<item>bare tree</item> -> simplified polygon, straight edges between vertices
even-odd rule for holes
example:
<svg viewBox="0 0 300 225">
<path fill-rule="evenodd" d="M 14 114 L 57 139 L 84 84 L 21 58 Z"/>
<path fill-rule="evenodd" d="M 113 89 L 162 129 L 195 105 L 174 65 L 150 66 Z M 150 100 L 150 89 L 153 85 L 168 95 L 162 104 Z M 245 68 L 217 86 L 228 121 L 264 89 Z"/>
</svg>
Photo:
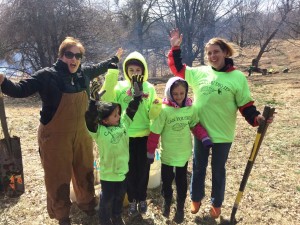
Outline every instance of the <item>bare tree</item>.
<svg viewBox="0 0 300 225">
<path fill-rule="evenodd" d="M 256 57 L 252 62 L 252 66 L 257 67 L 258 67 L 259 62 L 263 54 L 268 51 L 271 46 L 270 44 L 283 25 L 286 21 L 290 12 L 291 12 L 294 6 L 295 2 L 294 0 L 280 0 L 277 6 L 276 4 L 276 11 L 271 10 L 267 10 L 267 14 L 257 18 L 256 22 L 257 40 L 259 44 L 260 48 L 260 49 Z M 272 5 L 274 5 L 274 1 L 272 1 Z"/>
<path fill-rule="evenodd" d="M 122 21 L 123 29 L 126 36 L 127 40 L 125 44 L 127 48 L 131 49 L 135 49 L 141 52 L 148 48 L 145 46 L 146 38 L 146 34 L 148 33 L 150 28 L 157 19 L 151 13 L 154 6 L 157 2 L 157 0 L 129 0 L 131 1 L 126 1 L 126 3 L 120 7 L 118 13 Z"/>
<path fill-rule="evenodd" d="M 236 6 L 234 2 L 230 1 L 214 0 L 167 0 L 163 2 L 165 3 L 160 2 L 159 4 L 164 5 L 164 10 L 161 17 L 169 30 L 175 27 L 179 28 L 184 35 L 184 37 L 181 49 L 182 49 L 182 54 L 184 61 L 187 65 L 192 65 L 192 64 L 196 58 L 200 58 L 200 61 L 203 65 L 204 61 L 204 43 L 210 38 L 216 35 L 216 29 L 217 21 L 229 12 Z M 162 15 L 170 15 L 164 17 Z"/>
<path fill-rule="evenodd" d="M 28 72 L 30 73 L 35 71 L 42 67 L 49 66 L 57 59 L 57 50 L 60 43 L 66 36 L 74 36 L 78 38 L 84 37 L 82 34 L 86 33 L 88 26 L 86 26 L 87 20 L 87 2 L 80 0 L 14 0 L 3 3 L 1 10 L 1 15 L 0 22 L 1 26 L 0 31 L 0 42 L 3 43 L 2 56 L 19 61 L 18 68 L 32 67 Z"/>
<path fill-rule="evenodd" d="M 295 2 L 294 10 L 290 13 L 289 14 L 286 23 L 287 26 L 283 27 L 283 32 L 282 38 L 287 38 L 296 39 L 300 37 L 300 2 L 296 3 Z"/>
<path fill-rule="evenodd" d="M 256 19 L 261 9 L 261 0 L 244 0 L 242 1 L 236 0 L 237 7 L 231 11 L 230 15 L 228 19 L 226 33 L 230 40 L 234 42 L 241 47 L 244 47 L 252 44 L 253 36 L 255 32 L 254 28 L 255 26 Z"/>
</svg>

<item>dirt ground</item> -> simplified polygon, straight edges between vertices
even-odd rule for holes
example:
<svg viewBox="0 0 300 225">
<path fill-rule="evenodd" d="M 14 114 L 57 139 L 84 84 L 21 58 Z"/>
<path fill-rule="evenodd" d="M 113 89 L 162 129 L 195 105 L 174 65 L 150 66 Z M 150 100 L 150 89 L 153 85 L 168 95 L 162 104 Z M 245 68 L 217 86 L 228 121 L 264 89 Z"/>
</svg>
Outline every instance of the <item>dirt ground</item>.
<svg viewBox="0 0 300 225">
<path fill-rule="evenodd" d="M 299 73 L 295 72 L 285 74 L 281 73 L 265 76 L 255 74 L 248 78 L 251 90 L 259 111 L 263 110 L 264 105 L 269 105 L 276 108 L 276 118 L 269 128 L 261 147 L 250 176 L 236 215 L 238 224 L 245 225 L 293 225 L 300 224 L 300 141 L 299 136 L 300 114 L 300 82 Z M 25 225 L 58 224 L 49 218 L 46 208 L 46 196 L 43 178 L 43 170 L 40 162 L 36 135 L 38 125 L 40 102 L 36 96 L 24 99 L 16 99 L 5 97 L 6 111 L 11 135 L 20 136 L 23 156 L 26 191 L 20 198 L 12 199 L 0 195 L 0 224 L 6 225 L 19 224 Z M 222 216 L 216 220 L 209 218 L 209 198 L 211 187 L 211 175 L 209 166 L 206 183 L 206 191 L 207 195 L 198 214 L 192 215 L 189 211 L 190 201 L 188 197 L 185 206 L 185 220 L 182 224 L 190 225 L 195 224 L 213 225 L 222 224 L 228 224 L 232 209 L 250 152 L 252 148 L 257 129 L 249 126 L 239 114 L 235 140 L 230 153 L 227 165 L 227 183 L 224 202 L 222 210 Z M 166 220 L 161 213 L 162 198 L 159 187 L 155 189 L 149 189 L 148 196 L 149 209 L 147 214 L 130 220 L 126 216 L 127 208 L 124 208 L 124 217 L 127 224 L 147 224 L 152 225 L 176 224 L 173 220 L 175 205 L 173 205 L 170 219 Z M 89 218 L 73 204 L 71 212 L 72 224 L 98 224 L 98 216 Z M 159 95 L 162 96 L 164 84 L 157 84 L 156 88 Z M 189 168 L 189 179 L 191 168 L 191 162 Z"/>
</svg>

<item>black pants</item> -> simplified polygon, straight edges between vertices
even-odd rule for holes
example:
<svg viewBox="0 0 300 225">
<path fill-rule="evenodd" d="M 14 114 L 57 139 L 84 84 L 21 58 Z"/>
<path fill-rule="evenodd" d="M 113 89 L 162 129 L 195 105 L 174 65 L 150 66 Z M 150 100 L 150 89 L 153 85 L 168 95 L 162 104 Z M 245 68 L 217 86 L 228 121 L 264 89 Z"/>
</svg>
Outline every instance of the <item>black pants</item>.
<svg viewBox="0 0 300 225">
<path fill-rule="evenodd" d="M 117 182 L 105 181 L 101 180 L 101 191 L 100 195 L 99 212 L 99 217 L 101 221 L 107 221 L 111 218 L 113 217 L 120 216 L 122 213 L 123 202 L 125 197 L 127 183 L 125 178 L 125 180 L 121 182 Z"/>
<path fill-rule="evenodd" d="M 147 162 L 147 144 L 148 136 L 144 137 L 131 138 L 129 140 L 129 150 L 130 154 L 129 165 L 129 171 L 127 176 L 128 180 L 128 186 L 127 191 L 129 203 L 136 199 L 137 202 L 141 201 L 145 201 L 147 196 L 147 189 L 149 177 L 150 166 Z"/>
<path fill-rule="evenodd" d="M 175 167 L 162 164 L 161 172 L 162 184 L 162 188 L 161 193 L 164 198 L 167 199 L 171 200 L 173 195 L 172 183 L 175 177 L 176 188 L 177 190 L 177 202 L 184 202 L 186 198 L 187 194 L 187 167 L 188 163 L 187 161 L 184 167 Z"/>
</svg>

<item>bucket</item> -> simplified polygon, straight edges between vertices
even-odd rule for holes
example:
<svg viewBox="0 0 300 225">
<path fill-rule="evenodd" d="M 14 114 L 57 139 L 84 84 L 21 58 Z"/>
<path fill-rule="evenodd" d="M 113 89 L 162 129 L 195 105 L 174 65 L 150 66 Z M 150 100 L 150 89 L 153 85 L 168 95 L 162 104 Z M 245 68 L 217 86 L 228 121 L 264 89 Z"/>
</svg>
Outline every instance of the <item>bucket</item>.
<svg viewBox="0 0 300 225">
<path fill-rule="evenodd" d="M 150 170 L 149 176 L 148 187 L 150 189 L 156 188 L 160 185 L 161 179 L 161 166 L 160 155 L 158 151 L 156 151 L 154 161 L 151 165 Z"/>
<path fill-rule="evenodd" d="M 72 182 L 71 180 L 70 187 L 70 199 L 72 203 L 76 203 L 77 199 L 75 194 Z M 100 196 L 101 189 L 101 185 L 99 184 L 95 185 L 94 184 L 95 194 L 96 196 Z"/>
</svg>

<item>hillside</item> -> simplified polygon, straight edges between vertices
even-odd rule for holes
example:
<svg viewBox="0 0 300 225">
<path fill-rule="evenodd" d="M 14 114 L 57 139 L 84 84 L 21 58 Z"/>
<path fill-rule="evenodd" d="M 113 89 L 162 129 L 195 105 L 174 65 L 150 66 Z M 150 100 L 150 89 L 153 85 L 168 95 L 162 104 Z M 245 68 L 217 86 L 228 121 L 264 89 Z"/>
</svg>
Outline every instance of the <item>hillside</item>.
<svg viewBox="0 0 300 225">
<path fill-rule="evenodd" d="M 269 128 L 262 145 L 253 168 L 236 215 L 239 225 L 298 225 L 300 220 L 300 143 L 299 136 L 300 114 L 300 80 L 299 76 L 300 70 L 300 50 L 287 42 L 280 42 L 281 50 L 274 50 L 264 55 L 260 67 L 271 67 L 279 71 L 288 66 L 292 70 L 286 74 L 280 73 L 264 76 L 257 74 L 247 78 L 257 106 L 261 112 L 266 104 L 276 108 L 277 113 L 274 121 Z M 57 222 L 49 218 L 46 207 L 46 195 L 43 177 L 43 169 L 40 162 L 37 141 L 37 131 L 39 120 L 40 101 L 35 97 L 31 97 L 24 99 L 15 99 L 5 96 L 6 111 L 9 129 L 11 134 L 20 137 L 23 157 L 26 192 L 20 198 L 12 199 L 0 194 L 0 224 L 7 225 L 21 224 L 26 225 L 53 225 Z M 209 217 L 209 198 L 211 186 L 211 175 L 209 166 L 207 173 L 206 191 L 207 195 L 198 214 L 192 215 L 189 211 L 190 200 L 188 195 L 185 206 L 185 220 L 182 225 L 224 225 L 229 224 L 229 219 L 233 205 L 255 137 L 257 129 L 249 126 L 239 113 L 235 139 L 229 157 L 227 165 L 227 184 L 221 218 L 214 220 Z M 160 188 L 149 189 L 148 196 L 149 209 L 147 215 L 138 217 L 133 220 L 129 220 L 126 213 L 128 208 L 124 208 L 124 217 L 127 225 L 175 225 L 173 218 L 175 205 L 173 205 L 170 219 L 165 219 L 161 214 L 162 198 L 160 194 Z M 74 203 L 71 212 L 72 224 L 94 225 L 98 224 L 98 217 L 96 216 L 90 218 L 80 211 Z M 236 65 L 240 68 L 246 68 L 255 54 L 255 49 L 248 49 L 240 52 L 236 60 Z M 163 96 L 165 84 L 160 82 L 155 86 L 159 97 Z M 190 180 L 191 172 L 191 163 L 190 161 L 188 177 Z M 3 135 L 0 131 L 0 139 Z"/>
</svg>

